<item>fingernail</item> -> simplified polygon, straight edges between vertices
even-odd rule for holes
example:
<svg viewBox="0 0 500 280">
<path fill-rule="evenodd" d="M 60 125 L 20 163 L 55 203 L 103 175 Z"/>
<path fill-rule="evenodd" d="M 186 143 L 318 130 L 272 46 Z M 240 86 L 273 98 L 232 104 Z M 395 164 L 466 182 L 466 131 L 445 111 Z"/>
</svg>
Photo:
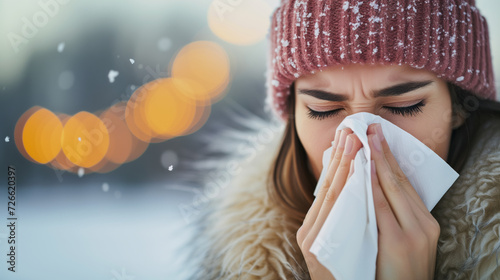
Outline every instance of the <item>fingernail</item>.
<svg viewBox="0 0 500 280">
<path fill-rule="evenodd" d="M 379 140 L 378 134 L 374 134 L 376 135 L 373 135 L 372 139 L 373 145 L 374 145 L 376 150 L 380 152 L 382 150 L 381 145 L 380 138 Z"/>
<path fill-rule="evenodd" d="M 336 147 L 340 148 L 344 148 L 346 140 L 347 132 L 344 130 L 342 130 L 340 137 L 340 138 L 337 145 L 339 145 Z"/>
<path fill-rule="evenodd" d="M 382 129 L 381 124 L 378 124 L 376 125 L 377 135 L 379 135 L 380 142 L 381 140 L 382 142 L 385 138 L 383 134 L 383 133 Z"/>
<path fill-rule="evenodd" d="M 347 138 L 345 146 L 344 153 L 345 155 L 349 155 L 351 153 L 353 146 L 353 141 L 352 137 L 347 136 Z"/>
</svg>

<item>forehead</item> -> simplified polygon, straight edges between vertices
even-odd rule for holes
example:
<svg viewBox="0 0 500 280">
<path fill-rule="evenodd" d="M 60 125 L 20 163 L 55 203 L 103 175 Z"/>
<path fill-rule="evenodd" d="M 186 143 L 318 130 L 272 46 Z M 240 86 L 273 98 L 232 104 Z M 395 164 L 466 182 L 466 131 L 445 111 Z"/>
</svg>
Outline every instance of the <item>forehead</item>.
<svg viewBox="0 0 500 280">
<path fill-rule="evenodd" d="M 366 85 L 395 84 L 393 83 L 414 81 L 424 79 L 431 79 L 433 80 L 437 78 L 433 72 L 421 69 L 416 69 L 406 65 L 371 65 L 351 64 L 353 65 L 341 66 L 332 66 L 324 68 L 320 71 L 313 74 L 309 74 L 299 77 L 296 81 L 296 86 L 299 87 L 303 86 L 308 87 L 327 88 L 334 85 L 339 86 L 345 85 L 347 86 L 357 82 L 361 82 Z"/>
</svg>

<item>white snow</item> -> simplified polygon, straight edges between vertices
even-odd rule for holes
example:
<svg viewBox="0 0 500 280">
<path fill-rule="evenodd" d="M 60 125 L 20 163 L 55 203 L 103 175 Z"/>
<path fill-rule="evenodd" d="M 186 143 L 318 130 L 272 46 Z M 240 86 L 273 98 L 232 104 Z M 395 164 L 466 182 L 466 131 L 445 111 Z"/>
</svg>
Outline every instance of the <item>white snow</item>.
<svg viewBox="0 0 500 280">
<path fill-rule="evenodd" d="M 115 79 L 119 74 L 119 72 L 115 70 L 110 70 L 108 74 L 108 78 L 110 83 L 114 83 Z"/>
<path fill-rule="evenodd" d="M 378 10 L 379 9 L 379 5 L 375 2 L 377 1 L 372 1 L 371 3 L 370 1 L 370 6 L 373 8 Z"/>
<path fill-rule="evenodd" d="M 84 176 L 85 172 L 84 168 L 81 167 L 79 168 L 77 173 L 80 178 Z"/>
<path fill-rule="evenodd" d="M 287 40 L 282 40 L 281 43 L 282 41 L 282 45 L 283 47 L 287 47 L 288 46 L 290 42 Z"/>
<path fill-rule="evenodd" d="M 81 142 L 81 137 L 78 137 L 78 141 Z"/>
<path fill-rule="evenodd" d="M 317 21 L 315 24 L 315 30 L 314 32 L 315 38 L 318 38 L 319 34 L 319 26 Z"/>
<path fill-rule="evenodd" d="M 373 50 L 373 54 L 377 53 L 378 52 L 378 48 L 376 46 Z"/>
<path fill-rule="evenodd" d="M 173 165 L 171 165 L 168 167 L 168 171 L 172 171 L 173 169 Z"/>
<path fill-rule="evenodd" d="M 454 35 L 451 37 L 450 38 L 449 42 L 450 44 L 455 42 L 456 38 L 456 36 Z"/>
<path fill-rule="evenodd" d="M 104 192 L 108 192 L 110 187 L 108 183 L 103 183 L 102 185 L 102 189 Z"/>
<path fill-rule="evenodd" d="M 129 60 L 131 64 L 134 64 L 135 62 L 135 60 L 131 58 Z"/>
<path fill-rule="evenodd" d="M 59 43 L 57 47 L 57 51 L 60 53 L 62 53 L 65 47 L 65 43 L 64 42 L 60 42 L 62 43 Z"/>
<path fill-rule="evenodd" d="M 347 11 L 347 10 L 349 7 L 349 2 L 347 1 L 346 0 L 343 4 L 343 10 L 346 11 Z"/>
<path fill-rule="evenodd" d="M 163 152 L 160 159 L 162 166 L 167 169 L 172 168 L 173 168 L 173 165 L 177 165 L 179 160 L 178 156 L 176 152 L 172 150 L 167 150 Z"/>
<path fill-rule="evenodd" d="M 272 80 L 271 83 L 273 86 L 278 87 L 280 83 L 278 83 L 280 82 L 276 80 Z"/>
<path fill-rule="evenodd" d="M 464 76 L 461 76 L 457 78 L 456 81 L 459 82 L 464 80 Z"/>
<path fill-rule="evenodd" d="M 9 136 L 6 136 L 5 138 L 5 142 L 9 142 L 10 140 Z"/>
</svg>

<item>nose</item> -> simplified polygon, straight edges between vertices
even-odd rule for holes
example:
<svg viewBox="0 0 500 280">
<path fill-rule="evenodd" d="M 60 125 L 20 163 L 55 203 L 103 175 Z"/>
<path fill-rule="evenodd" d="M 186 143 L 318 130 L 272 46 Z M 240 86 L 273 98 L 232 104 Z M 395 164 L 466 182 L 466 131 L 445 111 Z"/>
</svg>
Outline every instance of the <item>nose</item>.
<svg viewBox="0 0 500 280">
<path fill-rule="evenodd" d="M 377 115 L 378 113 L 377 111 L 377 107 L 375 103 L 370 101 L 362 101 L 360 102 L 352 102 L 350 107 L 347 110 L 348 115 L 356 114 L 357 113 L 364 112 L 373 114 Z"/>
</svg>

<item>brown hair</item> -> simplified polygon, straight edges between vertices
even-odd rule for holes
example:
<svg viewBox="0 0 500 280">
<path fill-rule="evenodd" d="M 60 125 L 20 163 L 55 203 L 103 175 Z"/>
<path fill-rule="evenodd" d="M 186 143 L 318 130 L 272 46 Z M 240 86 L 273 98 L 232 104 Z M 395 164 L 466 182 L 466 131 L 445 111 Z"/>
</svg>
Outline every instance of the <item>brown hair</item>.
<svg viewBox="0 0 500 280">
<path fill-rule="evenodd" d="M 288 118 L 280 149 L 272 169 L 268 189 L 270 197 L 286 212 L 293 221 L 301 224 L 314 199 L 313 193 L 317 182 L 310 170 L 307 154 L 298 137 L 295 124 L 295 83 L 291 83 L 288 101 Z M 449 82 L 448 87 L 452 100 L 453 118 L 460 118 L 464 119 L 463 123 L 452 132 L 447 162 L 459 173 L 462 169 L 470 152 L 472 142 L 482 124 L 494 117 L 500 118 L 500 103 L 496 101 L 483 99 Z"/>
</svg>

